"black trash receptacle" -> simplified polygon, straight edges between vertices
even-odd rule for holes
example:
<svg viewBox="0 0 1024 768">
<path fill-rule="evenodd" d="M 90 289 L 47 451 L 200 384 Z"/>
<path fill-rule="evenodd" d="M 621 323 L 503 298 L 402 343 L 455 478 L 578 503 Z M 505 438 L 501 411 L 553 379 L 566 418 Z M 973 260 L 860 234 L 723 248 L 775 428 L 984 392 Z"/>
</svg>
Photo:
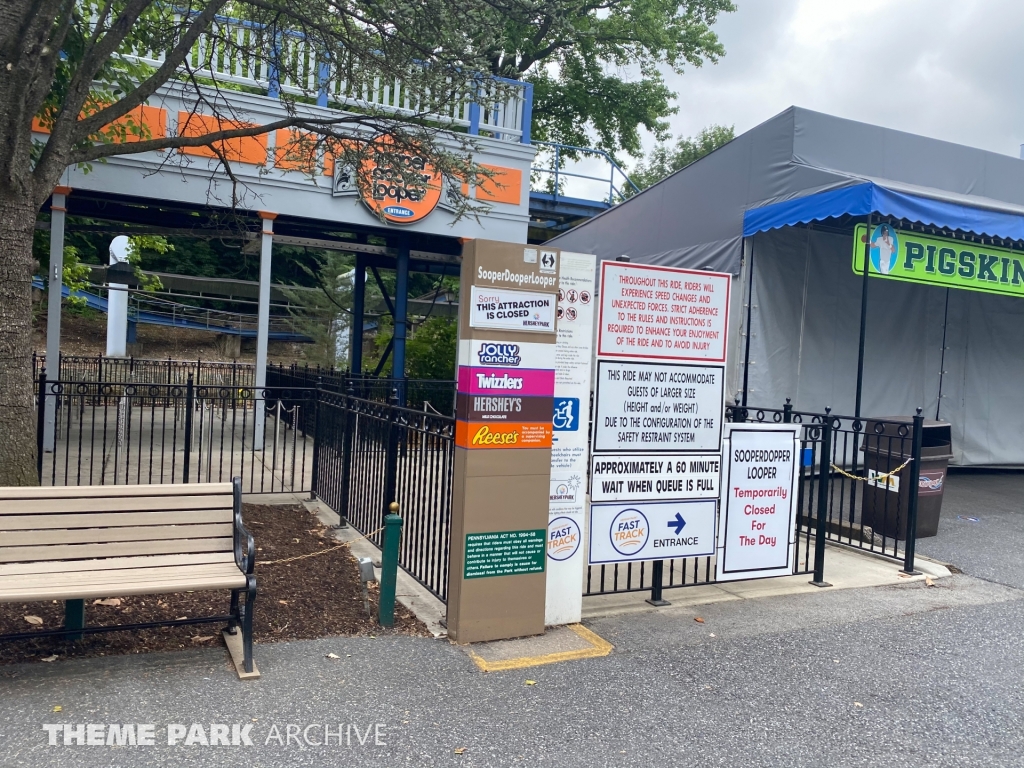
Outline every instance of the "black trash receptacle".
<svg viewBox="0 0 1024 768">
<path fill-rule="evenodd" d="M 898 474 L 883 480 L 873 479 L 895 470 L 911 457 L 913 444 L 913 418 L 905 416 L 871 418 L 867 421 L 862 449 L 868 478 L 863 498 L 863 522 L 876 532 L 890 538 L 906 540 L 910 489 L 911 465 L 904 467 Z M 919 539 L 937 535 L 940 511 L 948 464 L 951 457 L 951 425 L 947 422 L 925 419 L 922 440 L 922 454 L 920 471 L 916 533 Z"/>
</svg>

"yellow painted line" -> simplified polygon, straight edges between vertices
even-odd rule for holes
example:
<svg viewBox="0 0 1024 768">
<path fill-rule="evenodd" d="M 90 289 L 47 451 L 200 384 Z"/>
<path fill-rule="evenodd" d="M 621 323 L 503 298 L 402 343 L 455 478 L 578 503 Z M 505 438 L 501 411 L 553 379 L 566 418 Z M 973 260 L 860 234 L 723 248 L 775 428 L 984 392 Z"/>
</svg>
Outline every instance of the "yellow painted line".
<svg viewBox="0 0 1024 768">
<path fill-rule="evenodd" d="M 471 650 L 467 650 L 471 658 L 479 669 L 484 672 L 492 672 L 519 669 L 587 658 L 595 658 L 607 656 L 613 649 L 613 645 L 580 624 L 567 625 L 571 631 L 591 645 L 589 648 L 539 655 L 521 657 L 490 662 L 484 659 Z"/>
</svg>

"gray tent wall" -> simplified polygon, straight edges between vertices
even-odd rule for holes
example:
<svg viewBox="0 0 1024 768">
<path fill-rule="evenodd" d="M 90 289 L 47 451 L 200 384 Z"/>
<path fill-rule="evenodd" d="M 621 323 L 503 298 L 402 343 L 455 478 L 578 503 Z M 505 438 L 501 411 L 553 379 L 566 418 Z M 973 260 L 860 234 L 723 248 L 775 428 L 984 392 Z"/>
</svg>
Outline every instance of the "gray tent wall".
<svg viewBox="0 0 1024 768">
<path fill-rule="evenodd" d="M 627 254 L 633 261 L 731 272 L 735 277 L 728 390 L 737 393 L 742 384 L 748 266 L 754 265 L 749 404 L 777 408 L 790 396 L 798 409 L 852 413 L 856 380 L 861 278 L 852 272 L 852 237 L 809 228 L 785 228 L 742 238 L 744 212 L 752 208 L 870 180 L 931 197 L 1013 211 L 1024 205 L 1024 162 L 1010 157 L 792 108 L 640 194 L 551 242 L 563 249 L 594 253 L 604 260 Z M 929 418 L 938 414 L 953 423 L 955 462 L 961 465 L 1024 465 L 1024 415 L 1016 385 L 1024 379 L 1024 355 L 1017 353 L 1024 341 L 1024 300 L 952 289 L 946 314 L 947 289 L 885 280 L 870 281 L 863 414 L 909 414 L 920 404 Z M 944 320 L 947 333 L 944 366 L 941 358 Z"/>
</svg>

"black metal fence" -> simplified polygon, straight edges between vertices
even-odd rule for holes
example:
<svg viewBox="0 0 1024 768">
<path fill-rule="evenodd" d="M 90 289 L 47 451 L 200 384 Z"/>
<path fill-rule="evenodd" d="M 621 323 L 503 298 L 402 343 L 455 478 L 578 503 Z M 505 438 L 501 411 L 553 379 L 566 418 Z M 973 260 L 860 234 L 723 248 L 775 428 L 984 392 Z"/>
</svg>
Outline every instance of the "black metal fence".
<svg viewBox="0 0 1024 768">
<path fill-rule="evenodd" d="M 814 583 L 824 583 L 825 545 L 829 541 L 871 552 L 900 561 L 909 574 L 914 568 L 920 462 L 924 429 L 922 415 L 901 419 L 860 418 L 799 412 L 788 401 L 782 409 L 726 407 L 726 420 L 733 422 L 802 424 L 795 549 L 793 574 L 810 574 Z M 659 600 L 664 589 L 715 583 L 714 556 L 661 561 L 588 566 L 584 595 L 651 591 L 653 600 Z"/>
<path fill-rule="evenodd" d="M 454 418 L 362 398 L 320 390 L 317 418 L 316 495 L 377 546 L 381 546 L 383 517 L 391 501 L 398 502 L 404 526 L 398 562 L 407 572 L 443 601 L 447 595 L 454 451 Z"/>
<path fill-rule="evenodd" d="M 386 399 L 379 379 L 365 388 L 352 376 L 326 381 L 319 375 L 311 387 L 309 369 L 269 368 L 267 387 L 196 384 L 193 373 L 181 384 L 85 380 L 49 382 L 39 375 L 39 471 L 42 484 L 63 485 L 224 481 L 241 475 L 245 493 L 313 493 L 374 543 L 381 544 L 381 527 L 390 501 L 398 501 L 405 526 L 399 563 L 442 601 L 447 593 L 454 455 L 454 418 L 425 408 L 399 406 L 394 388 Z M 814 582 L 823 582 L 825 543 L 830 541 L 902 561 L 907 572 L 913 571 L 923 418 L 876 419 L 798 412 L 788 402 L 781 410 L 728 406 L 725 417 L 732 422 L 782 422 L 802 425 L 794 574 L 812 574 Z M 656 600 L 664 589 L 715 583 L 714 556 L 650 562 L 587 566 L 584 595 L 649 591 Z M 454 382 L 442 382 L 453 395 Z"/>
<path fill-rule="evenodd" d="M 48 485 L 81 485 L 210 482 L 228 481 L 240 475 L 245 493 L 310 492 L 315 434 L 304 429 L 309 423 L 302 413 L 315 408 L 316 390 L 195 385 L 190 375 L 184 385 L 75 381 L 47 382 L 39 376 L 38 469 L 41 483 Z"/>
<path fill-rule="evenodd" d="M 79 485 L 214 482 L 241 476 L 245 493 L 312 493 L 376 544 L 381 545 L 380 529 L 390 501 L 398 501 L 404 522 L 399 564 L 442 600 L 446 598 L 454 457 L 454 418 L 361 397 L 333 392 L 320 387 L 276 386 L 265 387 L 197 386 L 189 375 L 183 387 L 176 384 L 79 381 L 47 382 L 42 374 L 38 377 L 38 472 L 43 485 Z"/>
<path fill-rule="evenodd" d="M 388 404 L 395 396 L 408 408 L 444 416 L 453 416 L 455 407 L 456 382 L 452 380 L 426 380 L 383 378 L 366 375 L 354 375 L 342 370 L 293 365 L 288 366 L 280 365 L 269 365 L 267 371 L 267 384 L 276 386 L 317 387 L 339 394 L 352 394 L 359 398 Z"/>
<path fill-rule="evenodd" d="M 250 363 L 147 358 L 61 355 L 59 380 L 65 382 L 119 384 L 160 384 L 185 386 L 190 375 L 196 387 L 255 387 L 255 365 Z M 272 388 L 319 388 L 340 394 L 354 393 L 359 398 L 387 403 L 396 392 L 407 407 L 446 416 L 455 414 L 455 380 L 409 380 L 349 374 L 348 370 L 296 364 L 268 364 L 265 385 Z M 33 371 L 36 381 L 45 368 L 45 356 L 33 353 Z"/>
<path fill-rule="evenodd" d="M 60 382 L 119 384 L 159 384 L 185 386 L 190 375 L 195 386 L 220 387 L 253 387 L 255 380 L 255 366 L 245 363 L 214 361 L 121 357 L 60 355 Z M 35 379 L 44 371 L 46 356 L 33 354 L 33 371 Z"/>
</svg>

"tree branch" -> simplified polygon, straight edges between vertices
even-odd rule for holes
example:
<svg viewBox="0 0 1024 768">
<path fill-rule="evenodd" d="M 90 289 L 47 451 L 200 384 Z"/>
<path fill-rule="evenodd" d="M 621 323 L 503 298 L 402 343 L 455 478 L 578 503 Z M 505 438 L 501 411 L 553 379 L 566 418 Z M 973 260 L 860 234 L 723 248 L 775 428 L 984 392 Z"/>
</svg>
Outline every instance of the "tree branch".
<svg viewBox="0 0 1024 768">
<path fill-rule="evenodd" d="M 85 139 L 142 104 L 170 79 L 185 60 L 199 36 L 208 30 L 216 16 L 217 12 L 224 4 L 224 0 L 209 4 L 201 14 L 197 15 L 159 68 L 125 97 L 82 120 L 76 121 L 75 140 Z"/>
</svg>

